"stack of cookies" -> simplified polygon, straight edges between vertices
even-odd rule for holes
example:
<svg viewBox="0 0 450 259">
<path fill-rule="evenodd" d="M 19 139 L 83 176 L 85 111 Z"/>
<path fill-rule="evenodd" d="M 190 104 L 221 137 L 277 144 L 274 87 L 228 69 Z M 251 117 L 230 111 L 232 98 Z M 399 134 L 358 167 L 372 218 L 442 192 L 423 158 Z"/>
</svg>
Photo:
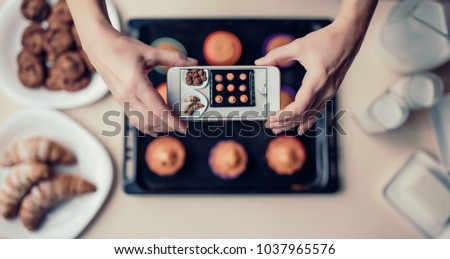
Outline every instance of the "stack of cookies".
<svg viewBox="0 0 450 259">
<path fill-rule="evenodd" d="M 67 4 L 65 0 L 61 0 L 52 6 L 45 0 L 22 0 L 21 11 L 24 17 L 32 22 L 25 30 L 22 36 L 22 44 L 23 48 L 17 59 L 19 67 L 18 76 L 23 85 L 29 88 L 38 88 L 41 86 L 53 91 L 62 90 L 73 92 L 83 89 L 88 86 L 91 80 L 91 75 L 95 70 L 82 48 L 80 40 Z"/>
</svg>

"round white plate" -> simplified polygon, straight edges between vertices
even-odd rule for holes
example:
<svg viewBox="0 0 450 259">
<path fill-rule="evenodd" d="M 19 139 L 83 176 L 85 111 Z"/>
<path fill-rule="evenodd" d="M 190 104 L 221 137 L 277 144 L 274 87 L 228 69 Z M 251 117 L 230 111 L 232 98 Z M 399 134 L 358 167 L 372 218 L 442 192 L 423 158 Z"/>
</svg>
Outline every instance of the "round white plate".
<svg viewBox="0 0 450 259">
<path fill-rule="evenodd" d="M 203 84 L 199 86 L 187 85 L 185 80 L 186 76 L 186 75 L 189 71 L 187 70 L 182 73 L 182 79 L 181 77 L 182 83 L 182 84 L 186 89 L 193 90 L 201 89 L 207 86 L 209 82 L 210 78 L 209 71 L 210 70 L 204 69 L 205 72 L 207 77 L 207 80 L 202 83 Z M 190 67 L 186 68 L 189 69 L 189 68 Z"/>
<path fill-rule="evenodd" d="M 4 92 L 11 98 L 25 105 L 32 107 L 37 107 L 61 109 L 66 109 L 84 106 L 95 102 L 102 98 L 108 91 L 107 86 L 98 74 L 94 72 L 90 85 L 84 89 L 77 92 L 72 93 L 64 91 L 50 91 L 42 87 L 38 89 L 29 89 L 22 85 L 18 78 L 17 71 L 18 71 L 17 56 L 22 48 L 21 43 L 21 37 L 24 30 L 31 22 L 22 17 L 20 10 L 21 1 L 15 0 L 7 0 L 4 4 L 0 11 L 0 85 Z M 108 13 L 114 28 L 120 30 L 120 22 L 118 12 L 109 0 L 107 2 Z"/>
<path fill-rule="evenodd" d="M 184 94 L 181 99 L 181 107 L 180 111 L 181 117 L 199 117 L 205 112 L 208 107 L 209 104 L 207 98 L 201 93 L 197 91 L 193 90 L 194 91 L 189 91 L 185 93 Z M 201 103 L 205 105 L 203 108 L 196 110 L 194 114 L 192 115 L 188 115 L 188 114 L 183 112 L 184 106 L 184 99 L 190 96 L 195 96 L 199 98 Z"/>
<path fill-rule="evenodd" d="M 113 169 L 112 162 L 105 148 L 89 133 L 76 122 L 59 112 L 42 109 L 26 110 L 15 115 L 5 122 L 0 129 L 0 155 L 11 145 L 21 139 L 36 136 L 44 136 L 56 141 L 71 150 L 77 156 L 77 164 L 73 166 L 59 166 L 53 170 L 62 173 L 68 173 L 81 176 L 96 185 L 97 189 L 94 193 L 76 197 L 58 206 L 49 213 L 40 228 L 34 232 L 28 231 L 22 224 L 20 219 L 6 220 L 0 217 L 0 232 L 11 238 L 76 238 L 86 227 L 98 212 L 110 192 L 113 180 Z M 4 169 L 0 169 L 0 178 L 2 174 Z"/>
</svg>

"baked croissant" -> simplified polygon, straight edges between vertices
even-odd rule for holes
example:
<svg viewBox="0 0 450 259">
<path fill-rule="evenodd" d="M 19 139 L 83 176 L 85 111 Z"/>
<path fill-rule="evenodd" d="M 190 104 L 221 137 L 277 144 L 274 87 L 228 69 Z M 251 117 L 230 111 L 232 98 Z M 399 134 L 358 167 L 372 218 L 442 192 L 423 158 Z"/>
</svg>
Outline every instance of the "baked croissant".
<svg viewBox="0 0 450 259">
<path fill-rule="evenodd" d="M 27 229 L 32 230 L 37 229 L 48 211 L 59 203 L 76 196 L 93 192 L 97 189 L 94 185 L 80 177 L 76 176 L 59 174 L 48 180 L 41 181 L 38 185 L 35 185 L 27 196 L 23 200 L 19 213 L 22 222 Z"/>
<path fill-rule="evenodd" d="M 51 140 L 45 138 L 39 137 L 32 138 L 20 141 L 11 146 L 3 155 L 1 159 L 1 166 L 12 166 L 16 164 L 22 163 L 39 162 L 51 164 L 66 164 L 66 165 L 75 163 L 76 159 L 73 153 L 69 151 L 65 148 Z"/>
<path fill-rule="evenodd" d="M 42 179 L 48 178 L 50 173 L 48 166 L 44 164 L 34 163 L 28 164 L 22 164 L 9 168 L 5 179 L 0 187 L 0 214 L 5 218 L 11 218 L 17 215 L 20 203 L 22 199 L 33 185 Z"/>
</svg>

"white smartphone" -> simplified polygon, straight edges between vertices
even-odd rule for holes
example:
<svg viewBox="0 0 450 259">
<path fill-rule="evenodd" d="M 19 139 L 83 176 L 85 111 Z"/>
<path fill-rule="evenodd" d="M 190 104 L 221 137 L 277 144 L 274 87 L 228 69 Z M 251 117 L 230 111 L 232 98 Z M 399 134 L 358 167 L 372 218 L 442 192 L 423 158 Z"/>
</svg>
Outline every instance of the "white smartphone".
<svg viewBox="0 0 450 259">
<path fill-rule="evenodd" d="M 270 66 L 197 66 L 195 67 L 173 67 L 168 72 L 167 91 L 168 103 L 175 113 L 185 120 L 265 120 L 273 112 L 280 110 L 280 72 L 278 68 Z"/>
</svg>

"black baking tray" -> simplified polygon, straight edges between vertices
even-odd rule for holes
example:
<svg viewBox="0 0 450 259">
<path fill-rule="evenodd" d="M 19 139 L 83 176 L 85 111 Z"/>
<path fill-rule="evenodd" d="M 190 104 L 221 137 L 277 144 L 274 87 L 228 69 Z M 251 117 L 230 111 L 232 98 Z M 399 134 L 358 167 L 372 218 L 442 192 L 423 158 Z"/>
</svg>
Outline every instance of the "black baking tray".
<svg viewBox="0 0 450 259">
<path fill-rule="evenodd" d="M 307 155 L 305 166 L 293 176 L 279 176 L 268 167 L 265 157 L 265 151 L 270 141 L 277 137 L 264 127 L 263 122 L 189 122 L 189 133 L 185 136 L 174 133 L 169 134 L 180 139 L 186 149 L 186 161 L 184 167 L 176 175 L 169 177 L 160 177 L 150 171 L 145 162 L 145 149 L 154 138 L 140 133 L 125 120 L 125 139 L 123 184 L 125 192 L 131 194 L 227 194 L 278 193 L 334 193 L 339 189 L 337 148 L 335 126 L 333 114 L 336 108 L 336 101 L 329 102 L 323 114 L 312 130 L 308 132 L 309 137 L 297 136 L 305 146 Z M 289 33 L 299 38 L 311 32 L 330 24 L 330 20 L 278 19 L 135 19 L 128 22 L 128 34 L 148 44 L 159 37 L 171 37 L 181 42 L 186 48 L 190 56 L 199 60 L 199 65 L 207 65 L 202 53 L 203 42 L 209 33 L 220 30 L 230 31 L 239 37 L 243 46 L 242 55 L 237 65 L 252 65 L 256 59 L 262 56 L 262 46 L 266 37 L 275 33 Z M 222 180 L 213 175 L 208 164 L 208 158 L 211 148 L 220 141 L 226 139 L 233 139 L 241 143 L 245 148 L 249 157 L 247 169 L 239 178 L 232 180 Z M 281 69 L 281 76 L 282 85 L 288 85 L 297 91 L 306 72 L 301 65 L 297 64 L 291 67 Z M 155 86 L 166 81 L 166 76 L 153 71 L 148 75 Z M 295 135 L 295 130 L 285 134 Z M 311 136 L 314 132 L 321 132 L 315 136 Z M 314 131 L 319 128 L 325 131 Z"/>
</svg>

